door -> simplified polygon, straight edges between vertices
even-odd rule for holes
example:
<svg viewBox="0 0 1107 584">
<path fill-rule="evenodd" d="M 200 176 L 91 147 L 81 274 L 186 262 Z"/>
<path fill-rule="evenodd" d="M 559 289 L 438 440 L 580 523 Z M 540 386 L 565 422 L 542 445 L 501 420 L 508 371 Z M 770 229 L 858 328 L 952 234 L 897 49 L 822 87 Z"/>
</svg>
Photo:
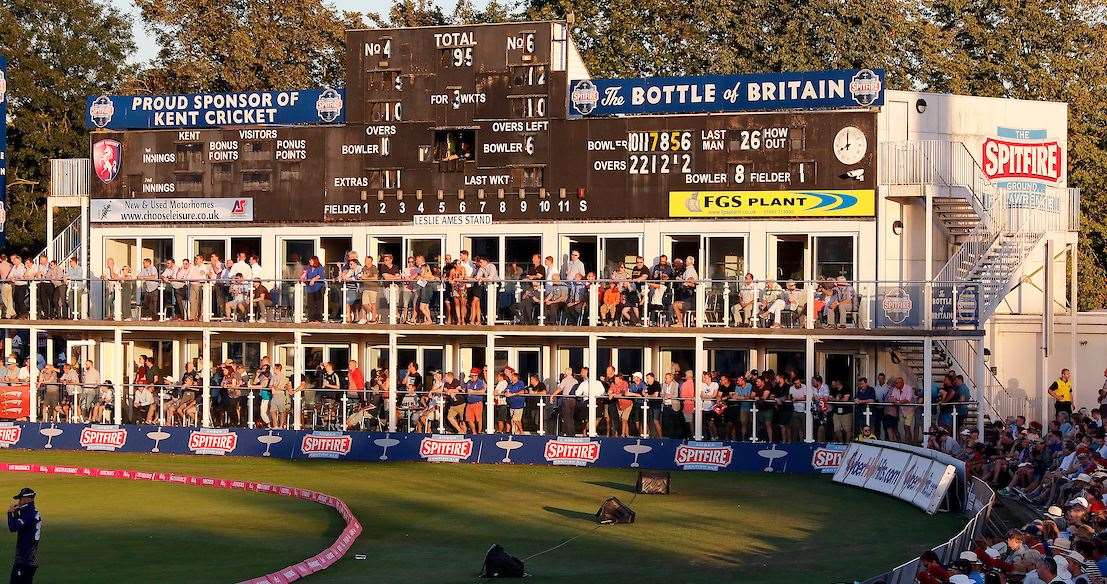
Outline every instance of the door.
<svg viewBox="0 0 1107 584">
<path fill-rule="evenodd" d="M 839 381 L 846 387 L 852 389 L 856 389 L 855 382 L 857 377 L 856 370 L 856 359 L 854 355 L 845 353 L 826 353 L 824 371 L 826 372 L 825 381 L 828 384 L 835 380 Z"/>
<path fill-rule="evenodd" d="M 703 238 L 705 250 L 704 258 L 700 264 L 703 268 L 700 273 L 701 277 L 712 280 L 734 280 L 739 279 L 745 274 L 745 241 L 744 237 L 724 236 L 708 236 Z"/>
<path fill-rule="evenodd" d="M 406 256 L 413 257 L 422 256 L 427 264 L 433 266 L 441 266 L 443 245 L 442 238 L 407 238 L 405 242 L 406 244 Z"/>
<path fill-rule="evenodd" d="M 743 374 L 749 370 L 749 350 L 722 349 L 708 351 L 708 366 L 710 370 L 717 371 L 724 374 L 733 375 L 739 375 Z"/>
<path fill-rule="evenodd" d="M 808 264 L 808 235 L 776 235 L 774 248 L 775 256 L 775 264 L 771 276 L 779 282 L 791 280 L 795 281 L 798 287 L 802 287 L 802 282 L 808 279 L 806 268 Z"/>
</svg>

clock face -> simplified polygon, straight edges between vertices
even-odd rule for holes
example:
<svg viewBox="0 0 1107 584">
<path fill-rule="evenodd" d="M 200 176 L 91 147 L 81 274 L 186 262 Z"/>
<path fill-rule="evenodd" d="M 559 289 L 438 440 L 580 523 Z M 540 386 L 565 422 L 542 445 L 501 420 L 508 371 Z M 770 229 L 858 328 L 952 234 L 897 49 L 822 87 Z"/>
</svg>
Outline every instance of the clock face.
<svg viewBox="0 0 1107 584">
<path fill-rule="evenodd" d="M 838 160 L 844 164 L 849 165 L 856 164 L 861 161 L 867 151 L 867 140 L 864 133 L 859 128 L 852 126 L 845 126 L 836 135 L 833 143 L 834 153 Z"/>
</svg>

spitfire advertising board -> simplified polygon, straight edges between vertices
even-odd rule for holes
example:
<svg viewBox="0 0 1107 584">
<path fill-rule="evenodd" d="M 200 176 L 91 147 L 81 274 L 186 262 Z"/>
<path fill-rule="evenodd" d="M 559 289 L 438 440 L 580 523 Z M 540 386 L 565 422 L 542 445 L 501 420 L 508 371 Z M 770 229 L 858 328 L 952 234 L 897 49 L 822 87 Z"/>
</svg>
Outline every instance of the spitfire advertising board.
<svg viewBox="0 0 1107 584">
<path fill-rule="evenodd" d="M 93 130 L 201 128 L 264 125 L 340 124 L 345 121 L 345 89 L 322 89 L 201 94 L 114 96 L 101 95 L 87 97 L 85 123 L 87 128 Z"/>
<path fill-rule="evenodd" d="M 860 69 L 827 71 L 618 79 L 583 79 L 570 81 L 568 114 L 573 117 L 588 116 L 707 113 L 864 107 L 878 107 L 884 104 L 884 70 Z"/>
<path fill-rule="evenodd" d="M 838 463 L 816 454 L 834 445 L 798 443 L 773 444 L 742 442 L 705 442 L 644 438 L 600 438 L 494 434 L 450 435 L 407 433 L 311 431 L 233 428 L 229 429 L 54 423 L 0 422 L 0 448 L 101 451 L 216 456 L 251 456 L 285 460 L 323 458 L 371 462 L 406 461 L 451 464 L 480 463 L 723 472 L 793 473 L 798 474 L 832 471 Z"/>
</svg>

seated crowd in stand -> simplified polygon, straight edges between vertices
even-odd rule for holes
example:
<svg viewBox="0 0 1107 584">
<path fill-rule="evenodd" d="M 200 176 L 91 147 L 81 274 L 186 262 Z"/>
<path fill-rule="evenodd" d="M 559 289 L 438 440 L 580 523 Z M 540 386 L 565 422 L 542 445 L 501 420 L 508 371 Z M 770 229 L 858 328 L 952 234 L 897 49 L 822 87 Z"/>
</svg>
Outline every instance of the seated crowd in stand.
<svg viewBox="0 0 1107 584">
<path fill-rule="evenodd" d="M 1082 409 L 1076 412 L 1059 411 L 1047 425 L 1018 416 L 989 422 L 982 437 L 974 427 L 961 430 L 955 438 L 947 428 L 940 428 L 929 438 L 929 446 L 964 460 L 967 473 L 986 481 L 1004 497 L 1016 500 L 1037 513 L 1037 519 L 994 538 L 977 538 L 971 548 L 950 565 L 943 565 L 932 551 L 923 554 L 917 581 L 923 584 L 989 582 L 1092 584 L 1102 582 L 1107 569 L 1107 444 L 1102 408 Z"/>
<path fill-rule="evenodd" d="M 279 279 L 264 279 L 258 256 L 241 252 L 224 260 L 217 254 L 165 260 L 163 266 L 146 257 L 135 270 L 109 258 L 97 282 L 117 282 L 121 285 L 96 287 L 102 316 L 119 310 L 123 319 L 202 319 L 205 283 L 213 283 L 209 304 L 211 319 L 262 321 L 293 318 L 295 283 L 303 284 L 303 316 L 309 322 L 333 321 L 362 324 L 387 322 L 391 301 L 399 323 L 473 325 L 484 324 L 492 307 L 499 323 L 583 325 L 590 314 L 590 288 L 595 287 L 601 325 L 694 326 L 698 287 L 705 287 L 700 301 L 707 303 L 711 321 L 746 327 L 805 327 L 809 298 L 802 282 L 756 281 L 752 273 L 734 282 L 703 282 L 692 257 L 671 261 L 663 254 L 651 268 L 640 255 L 630 267 L 619 262 L 604 273 L 587 269 L 575 250 L 557 270 L 553 256 L 534 255 L 529 265 L 509 263 L 502 278 L 495 261 L 462 250 L 455 259 L 449 254 L 430 264 L 423 255 L 409 256 L 402 265 L 390 254 L 382 253 L 378 261 L 349 251 L 341 263 L 324 266 L 317 255 L 306 260 L 292 254 Z M 29 283 L 35 282 L 36 319 L 74 318 L 82 295 L 91 290 L 75 257 L 62 266 L 42 255 L 35 261 L 0 254 L 0 317 L 28 318 L 31 307 Z M 858 297 L 854 287 L 844 276 L 819 279 L 812 294 L 815 326 L 842 327 L 857 324 Z M 398 288 L 392 301 L 390 287 Z"/>
</svg>

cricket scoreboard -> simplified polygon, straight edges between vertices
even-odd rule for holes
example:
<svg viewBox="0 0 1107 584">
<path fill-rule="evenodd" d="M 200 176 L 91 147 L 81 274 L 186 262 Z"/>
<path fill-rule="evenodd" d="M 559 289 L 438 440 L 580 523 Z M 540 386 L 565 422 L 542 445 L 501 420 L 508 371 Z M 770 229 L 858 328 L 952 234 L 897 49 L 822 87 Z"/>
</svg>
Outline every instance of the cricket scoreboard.
<svg viewBox="0 0 1107 584">
<path fill-rule="evenodd" d="M 109 127 L 92 134 L 93 197 L 126 206 L 128 200 L 167 198 L 186 206 L 199 199 L 242 200 L 254 222 L 435 222 L 435 217 L 490 217 L 495 221 L 796 217 L 871 217 L 875 215 L 876 112 L 868 107 L 751 112 L 732 113 L 721 102 L 709 113 L 657 113 L 657 102 L 647 114 L 581 115 L 591 98 L 602 104 L 592 81 L 569 78 L 588 75 L 562 23 L 512 23 L 499 25 L 349 31 L 347 39 L 347 88 L 306 94 L 295 107 L 313 103 L 335 123 L 201 127 Z M 824 79 L 811 79 L 811 95 L 848 99 L 850 88 L 871 93 L 882 79 L 869 70 L 836 72 Z M 266 102 L 237 95 L 229 100 L 190 95 L 192 104 Z M 285 113 L 272 98 L 271 119 L 310 119 L 314 112 Z M 788 81 L 793 90 L 790 104 L 809 91 Z M 672 95 L 716 95 L 711 91 L 675 90 Z M 674 83 L 676 87 L 695 85 L 697 77 Z M 172 119 L 154 114 L 135 119 Z M 730 93 L 751 94 L 735 86 Z"/>
</svg>

